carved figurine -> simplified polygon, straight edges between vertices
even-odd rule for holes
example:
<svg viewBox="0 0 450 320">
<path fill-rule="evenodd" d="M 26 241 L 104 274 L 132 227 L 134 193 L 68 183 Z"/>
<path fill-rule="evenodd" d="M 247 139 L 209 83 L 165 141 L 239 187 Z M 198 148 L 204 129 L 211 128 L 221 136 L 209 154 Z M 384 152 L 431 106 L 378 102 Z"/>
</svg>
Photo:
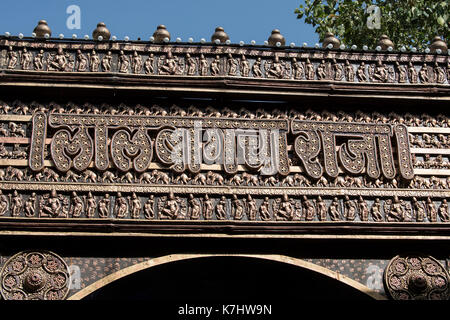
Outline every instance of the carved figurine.
<svg viewBox="0 0 450 320">
<path fill-rule="evenodd" d="M 241 201 L 237 197 L 234 193 L 232 203 L 232 207 L 231 216 L 232 216 L 234 220 L 242 220 L 244 212 L 244 207 Z"/>
<path fill-rule="evenodd" d="M 140 213 L 141 207 L 142 206 L 141 201 L 137 196 L 135 193 L 133 193 L 131 199 L 130 203 L 131 209 L 131 218 L 137 219 L 140 217 Z"/>
<path fill-rule="evenodd" d="M 369 215 L 369 211 L 368 206 L 365 200 L 360 195 L 358 203 L 358 209 L 361 222 L 362 221 L 368 221 Z"/>
<path fill-rule="evenodd" d="M 303 207 L 304 211 L 305 221 L 312 221 L 315 219 L 316 209 L 312 201 L 306 198 L 308 197 L 304 196 L 303 197 Z"/>
<path fill-rule="evenodd" d="M 399 199 L 398 196 L 394 195 L 393 201 L 386 201 L 385 206 L 386 220 L 389 222 L 400 222 L 404 221 L 406 217 L 406 213 L 405 208 L 403 204 Z"/>
<path fill-rule="evenodd" d="M 440 218 L 442 222 L 449 222 L 450 218 L 448 210 L 448 206 L 447 199 L 443 199 L 441 204 L 438 210 L 438 213 Z"/>
<path fill-rule="evenodd" d="M 208 61 L 203 54 L 201 54 L 199 62 L 199 74 L 202 76 L 207 76 L 208 74 Z"/>
<path fill-rule="evenodd" d="M 388 78 L 388 74 L 385 65 L 382 64 L 381 60 L 379 60 L 378 59 L 377 64 L 374 70 L 373 77 L 374 81 L 379 82 L 386 82 Z"/>
<path fill-rule="evenodd" d="M 57 196 L 56 190 L 53 189 L 49 195 L 44 195 L 41 199 L 40 209 L 39 216 L 42 217 L 56 217 L 60 216 L 62 207 L 61 201 L 61 197 Z"/>
<path fill-rule="evenodd" d="M 409 62 L 408 67 L 408 75 L 410 83 L 414 83 L 413 84 L 418 82 L 418 75 L 417 71 L 412 63 L 413 62 Z"/>
<path fill-rule="evenodd" d="M 72 195 L 72 204 L 70 214 L 73 217 L 80 217 L 82 212 L 84 208 L 84 205 L 82 199 L 75 193 L 77 192 L 73 192 Z"/>
<path fill-rule="evenodd" d="M 217 204 L 215 209 L 216 213 L 216 218 L 219 220 L 225 220 L 227 217 L 227 203 L 225 195 L 224 197 L 223 195 Z"/>
<path fill-rule="evenodd" d="M 400 64 L 397 60 L 396 63 L 395 63 L 397 71 L 398 77 L 397 81 L 400 83 L 406 83 L 407 79 L 407 71 L 405 67 L 406 66 L 400 65 Z"/>
<path fill-rule="evenodd" d="M 174 220 L 177 219 L 178 215 L 180 212 L 180 205 L 176 199 L 175 198 L 174 194 L 171 192 L 168 197 L 161 209 L 159 211 L 161 219 L 170 219 Z"/>
<path fill-rule="evenodd" d="M 8 66 L 7 64 L 8 69 L 15 69 L 18 62 L 18 53 L 15 51 L 14 51 L 12 47 L 9 47 L 8 56 Z"/>
<path fill-rule="evenodd" d="M 326 64 L 324 60 L 322 60 L 320 64 L 317 67 L 316 71 L 317 75 L 317 79 L 320 80 L 324 80 L 328 78 L 328 75 L 327 68 Z"/>
<path fill-rule="evenodd" d="M 88 68 L 88 60 L 85 54 L 83 54 L 81 50 L 77 50 L 77 60 L 78 64 L 77 71 L 79 72 L 83 72 L 87 70 Z"/>
<path fill-rule="evenodd" d="M 346 59 L 345 64 L 344 71 L 346 79 L 349 82 L 354 82 L 354 79 L 355 75 L 353 65 L 347 60 Z"/>
<path fill-rule="evenodd" d="M 95 215 L 96 210 L 97 206 L 97 202 L 95 198 L 90 191 L 86 200 L 86 216 L 89 218 L 93 218 Z"/>
<path fill-rule="evenodd" d="M 254 77 L 258 78 L 262 77 L 262 72 L 261 68 L 262 66 L 262 62 L 261 57 L 258 57 L 254 63 L 252 67 L 252 73 Z"/>
<path fill-rule="evenodd" d="M 189 213 L 188 215 L 191 220 L 198 220 L 200 217 L 201 209 L 201 205 L 199 200 L 195 198 L 193 194 L 190 194 L 189 197 Z"/>
<path fill-rule="evenodd" d="M 128 214 L 129 210 L 129 206 L 128 202 L 126 198 L 122 196 L 121 192 L 118 192 L 117 195 L 115 203 L 114 211 L 116 215 L 117 218 L 125 218 Z"/>
<path fill-rule="evenodd" d="M 228 75 L 231 76 L 235 76 L 237 75 L 237 71 L 238 65 L 237 59 L 233 58 L 232 53 L 228 54 L 227 64 L 228 66 Z"/>
<path fill-rule="evenodd" d="M 337 197 L 335 197 L 331 203 L 329 208 L 329 212 L 331 220 L 334 221 L 339 221 L 341 218 L 341 209 L 339 201 Z"/>
<path fill-rule="evenodd" d="M 314 66 L 309 59 L 307 59 L 305 65 L 305 74 L 306 80 L 314 80 L 315 78 L 315 73 Z"/>
<path fill-rule="evenodd" d="M 427 216 L 429 221 L 432 222 L 437 222 L 437 211 L 435 205 L 431 199 L 432 198 L 428 197 L 426 202 L 427 212 Z"/>
<path fill-rule="evenodd" d="M 215 76 L 219 75 L 220 71 L 220 56 L 219 58 L 218 54 L 214 60 L 213 59 L 210 65 L 210 72 L 211 76 Z"/>
<path fill-rule="evenodd" d="M 256 201 L 252 198 L 250 194 L 249 194 L 246 202 L 244 198 L 248 220 L 252 220 L 250 221 L 256 220 L 258 210 L 257 208 Z"/>
<path fill-rule="evenodd" d="M 32 217 L 35 215 L 36 199 L 36 193 L 33 192 L 31 195 L 25 202 L 24 210 L 26 218 L 27 217 Z"/>
<path fill-rule="evenodd" d="M 98 206 L 99 216 L 101 218 L 106 218 L 109 216 L 110 208 L 110 198 L 109 194 L 105 194 L 104 198 L 99 201 L 99 208 Z"/>
<path fill-rule="evenodd" d="M 419 71 L 419 78 L 422 84 L 423 83 L 429 83 L 430 81 L 429 76 L 429 72 L 428 67 L 426 63 L 424 63 L 422 67 Z"/>
<path fill-rule="evenodd" d="M 303 63 L 299 62 L 298 62 L 296 58 L 293 58 L 292 61 L 293 75 L 292 75 L 294 79 L 298 80 L 303 79 L 304 75 L 304 68 Z"/>
<path fill-rule="evenodd" d="M 32 61 L 33 61 L 33 56 L 31 52 L 29 52 L 25 47 L 21 55 L 21 64 L 22 70 L 30 70 Z"/>
<path fill-rule="evenodd" d="M 7 211 L 8 211 L 9 207 L 9 202 L 7 196 L 4 195 L 0 189 L 0 216 L 4 216 Z"/>
<path fill-rule="evenodd" d="M 357 77 L 359 82 L 366 82 L 367 80 L 366 69 L 365 64 L 366 63 L 362 62 L 361 63 L 357 70 Z"/>
<path fill-rule="evenodd" d="M 127 73 L 129 72 L 130 60 L 128 56 L 121 50 L 119 55 L 118 62 L 118 68 L 120 73 Z"/>
<path fill-rule="evenodd" d="M 149 196 L 149 198 L 144 205 L 144 217 L 149 220 L 154 218 L 155 216 L 154 209 L 154 205 L 155 199 L 154 201 L 154 196 L 153 194 Z"/>
<path fill-rule="evenodd" d="M 345 196 L 344 205 L 344 217 L 347 221 L 351 221 L 355 220 L 357 211 L 357 206 L 354 200 L 350 200 L 348 196 Z"/>
<path fill-rule="evenodd" d="M 146 74 L 154 74 L 154 69 L 155 61 L 154 54 L 152 53 L 150 53 L 148 58 L 146 60 L 144 64 L 144 69 Z"/>
<path fill-rule="evenodd" d="M 21 211 L 23 206 L 23 201 L 22 197 L 18 194 L 17 190 L 15 190 L 11 199 L 11 208 L 12 216 L 15 217 L 20 216 Z"/>
<path fill-rule="evenodd" d="M 88 54 L 89 58 L 90 67 L 92 72 L 97 72 L 99 71 L 100 61 L 99 55 L 97 54 L 95 50 L 94 51 L 93 49 L 91 54 Z"/>
<path fill-rule="evenodd" d="M 317 210 L 317 214 L 319 221 L 326 221 L 327 219 L 327 209 L 325 201 L 319 196 L 316 202 Z"/>
<path fill-rule="evenodd" d="M 188 75 L 192 76 L 196 74 L 197 70 L 197 63 L 195 58 L 191 57 L 191 56 L 188 52 L 186 55 L 187 74 Z"/>
<path fill-rule="evenodd" d="M 132 69 L 134 74 L 140 74 L 142 70 L 143 64 L 142 57 L 136 52 L 138 51 L 134 51 L 131 62 Z"/>
<path fill-rule="evenodd" d="M 373 220 L 377 222 L 379 222 L 383 221 L 382 212 L 381 203 L 379 198 L 376 198 L 371 208 L 371 215 Z"/>
<path fill-rule="evenodd" d="M 44 50 L 41 49 L 35 56 L 34 59 L 34 66 L 35 70 L 39 71 L 44 70 Z"/>
<path fill-rule="evenodd" d="M 267 221 L 271 220 L 270 205 L 269 198 L 267 197 L 265 197 L 259 209 L 259 213 L 261 220 L 266 221 Z"/>
<path fill-rule="evenodd" d="M 203 219 L 206 220 L 212 220 L 214 207 L 213 200 L 209 198 L 210 197 L 206 194 L 204 197 L 203 202 Z"/>
<path fill-rule="evenodd" d="M 443 68 L 439 66 L 440 65 L 436 62 L 433 70 L 434 72 L 434 81 L 439 84 L 443 84 L 445 81 L 445 72 Z"/>
<path fill-rule="evenodd" d="M 337 81 L 341 81 L 343 78 L 344 77 L 343 66 L 334 59 L 333 58 L 333 62 L 334 80 Z"/>
<path fill-rule="evenodd" d="M 102 71 L 105 72 L 110 72 L 112 68 L 112 55 L 111 51 L 108 51 L 106 55 L 102 58 Z"/>
<path fill-rule="evenodd" d="M 282 63 L 277 55 L 276 54 L 272 62 L 266 61 L 265 65 L 266 75 L 267 78 L 276 78 L 280 79 L 284 77 L 284 72 L 283 63 Z"/>
<path fill-rule="evenodd" d="M 250 65 L 248 61 L 245 56 L 246 55 L 242 55 L 241 59 L 240 60 L 240 73 L 242 77 L 248 77 L 250 72 Z"/>
<path fill-rule="evenodd" d="M 47 66 L 49 71 L 65 71 L 68 63 L 68 60 L 66 56 L 63 51 L 62 47 L 58 47 L 57 53 L 49 55 L 48 57 Z"/>
<path fill-rule="evenodd" d="M 273 212 L 274 214 L 274 218 L 279 221 L 280 220 L 286 221 L 287 220 L 291 220 L 293 216 L 294 212 L 294 207 L 287 195 L 288 194 L 283 194 L 283 196 L 281 199 L 277 199 L 274 203 L 274 208 Z"/>
<path fill-rule="evenodd" d="M 171 51 L 168 51 L 166 58 L 161 57 L 160 60 L 159 74 L 166 75 L 175 75 L 177 72 L 179 66 L 178 65 L 178 59 L 174 57 Z"/>
</svg>

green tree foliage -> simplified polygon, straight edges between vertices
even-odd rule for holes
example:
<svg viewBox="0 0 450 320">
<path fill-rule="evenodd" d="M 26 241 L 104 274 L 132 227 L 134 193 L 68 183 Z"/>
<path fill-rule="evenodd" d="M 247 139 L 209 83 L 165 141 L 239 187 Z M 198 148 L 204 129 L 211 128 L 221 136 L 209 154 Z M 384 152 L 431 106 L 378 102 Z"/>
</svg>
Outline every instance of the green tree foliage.
<svg viewBox="0 0 450 320">
<path fill-rule="evenodd" d="M 346 45 L 356 45 L 360 48 L 364 45 L 374 49 L 381 35 L 386 34 L 393 41 L 397 48 L 403 45 L 407 47 L 426 48 L 435 36 L 441 36 L 447 43 L 450 39 L 450 0 L 329 0 L 325 1 L 315 0 L 305 0 L 305 3 L 295 10 L 298 19 L 304 19 L 306 23 L 311 24 L 316 30 L 320 37 L 320 41 L 323 41 L 326 32 L 332 32 Z M 368 29 L 367 22 L 371 15 L 366 9 L 371 5 L 377 5 L 381 11 L 380 20 L 380 29 Z"/>
</svg>

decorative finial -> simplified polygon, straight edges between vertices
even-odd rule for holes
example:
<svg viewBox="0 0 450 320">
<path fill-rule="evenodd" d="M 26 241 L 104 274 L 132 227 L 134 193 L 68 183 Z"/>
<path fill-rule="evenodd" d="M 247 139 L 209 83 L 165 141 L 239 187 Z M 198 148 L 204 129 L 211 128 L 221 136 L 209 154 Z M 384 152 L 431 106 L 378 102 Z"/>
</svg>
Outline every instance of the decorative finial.
<svg viewBox="0 0 450 320">
<path fill-rule="evenodd" d="M 170 42 L 170 34 L 165 25 L 159 25 L 153 35 L 155 44 L 156 43 L 161 43 L 165 42 L 164 39 L 167 38 Z"/>
<path fill-rule="evenodd" d="M 211 42 L 216 43 L 216 39 L 217 40 L 221 41 L 218 43 L 225 43 L 228 39 L 229 41 L 229 37 L 226 32 L 225 32 L 223 27 L 217 27 L 215 30 L 215 31 L 211 37 Z"/>
<path fill-rule="evenodd" d="M 46 20 L 40 20 L 38 23 L 38 24 L 33 31 L 33 33 L 35 33 L 37 38 L 44 38 L 47 33 L 49 38 L 50 37 L 52 33 L 50 28 Z"/>
<path fill-rule="evenodd" d="M 271 35 L 268 39 L 268 44 L 271 46 L 277 46 L 275 45 L 279 42 L 281 46 L 285 46 L 285 40 L 284 35 L 283 37 L 278 29 L 274 29 L 271 34 Z"/>
<path fill-rule="evenodd" d="M 102 37 L 102 40 L 109 40 L 111 35 L 110 31 L 107 28 L 105 24 L 106 23 L 101 22 L 97 24 L 97 28 L 93 31 L 92 36 L 94 40 L 99 40 L 99 37 Z"/>
<path fill-rule="evenodd" d="M 329 32 L 328 31 L 325 35 L 322 45 L 323 48 L 327 48 L 338 49 L 340 48 L 340 40 L 335 37 L 333 33 Z M 331 45 L 331 46 L 328 45 L 332 44 Z"/>
<path fill-rule="evenodd" d="M 437 36 L 435 37 L 434 37 L 430 47 L 432 53 L 438 53 L 437 50 L 440 49 L 440 52 L 443 53 L 447 52 L 448 48 L 446 43 L 438 36 Z"/>
<path fill-rule="evenodd" d="M 387 35 L 382 35 L 380 38 L 380 39 L 376 45 L 381 47 L 381 50 L 386 50 L 390 47 L 394 48 L 394 44 L 389 38 Z"/>
</svg>

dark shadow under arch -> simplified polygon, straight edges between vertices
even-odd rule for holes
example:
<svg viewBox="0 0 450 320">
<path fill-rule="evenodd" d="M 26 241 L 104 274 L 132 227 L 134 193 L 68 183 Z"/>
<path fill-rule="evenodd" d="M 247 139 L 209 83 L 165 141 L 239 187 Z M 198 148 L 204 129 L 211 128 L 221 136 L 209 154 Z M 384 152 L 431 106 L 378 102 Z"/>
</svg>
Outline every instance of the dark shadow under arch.
<svg viewBox="0 0 450 320">
<path fill-rule="evenodd" d="M 252 301 L 256 302 L 318 300 L 373 300 L 370 296 L 344 283 L 308 269 L 275 261 L 247 257 L 231 256 L 216 256 L 177 261 L 159 265 L 133 273 L 106 285 L 86 296 L 83 300 L 140 300 L 168 302 L 197 302 L 222 303 L 226 301 L 233 303 Z"/>
</svg>

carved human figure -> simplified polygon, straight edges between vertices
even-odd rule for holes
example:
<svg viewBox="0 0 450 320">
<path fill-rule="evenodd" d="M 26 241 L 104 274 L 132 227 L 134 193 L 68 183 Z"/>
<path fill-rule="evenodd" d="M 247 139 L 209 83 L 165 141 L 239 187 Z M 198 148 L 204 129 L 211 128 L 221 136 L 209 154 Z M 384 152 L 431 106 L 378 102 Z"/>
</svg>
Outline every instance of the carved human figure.
<svg viewBox="0 0 450 320">
<path fill-rule="evenodd" d="M 357 77 L 359 82 L 366 82 L 367 80 L 366 70 L 365 63 L 363 62 L 361 62 L 360 66 L 358 68 L 356 74 L 357 72 Z"/>
<path fill-rule="evenodd" d="M 389 210 L 387 210 L 386 215 L 386 220 L 390 222 L 396 221 L 399 222 L 404 221 L 405 217 L 405 209 L 402 203 L 399 199 L 398 196 L 395 195 Z"/>
<path fill-rule="evenodd" d="M 373 220 L 377 222 L 379 222 L 383 221 L 381 203 L 379 198 L 376 198 L 371 208 L 371 215 Z"/>
<path fill-rule="evenodd" d="M 303 63 L 296 61 L 298 60 L 294 57 L 291 64 L 293 69 L 293 72 L 292 77 L 297 80 L 303 79 L 304 75 L 304 68 Z"/>
<path fill-rule="evenodd" d="M 82 212 L 84 208 L 84 206 L 82 198 L 75 193 L 77 192 L 73 192 L 71 198 L 72 204 L 70 213 L 72 217 L 80 217 Z"/>
<path fill-rule="evenodd" d="M 1 190 L 0 191 L 0 216 L 3 216 L 8 211 L 9 207 L 9 202 L 7 196 L 3 194 Z"/>
<path fill-rule="evenodd" d="M 86 216 L 89 218 L 93 218 L 95 215 L 96 210 L 97 206 L 97 202 L 95 198 L 92 194 L 93 193 L 89 192 L 86 201 Z"/>
<path fill-rule="evenodd" d="M 207 76 L 208 74 L 208 61 L 203 54 L 201 54 L 199 62 L 199 72 L 201 76 Z"/>
<path fill-rule="evenodd" d="M 419 78 L 422 84 L 423 83 L 429 83 L 430 81 L 429 76 L 429 72 L 428 67 L 426 63 L 425 62 L 419 71 Z"/>
<path fill-rule="evenodd" d="M 237 198 L 237 195 L 234 194 L 233 197 L 231 204 L 232 202 L 232 209 L 231 216 L 232 216 L 234 220 L 242 220 L 244 213 L 244 207 L 240 199 Z"/>
<path fill-rule="evenodd" d="M 172 75 L 176 74 L 178 66 L 178 62 L 177 58 L 174 57 L 171 51 L 168 51 L 166 58 L 163 60 L 162 64 L 159 68 L 159 74 L 166 75 Z"/>
<path fill-rule="evenodd" d="M 212 220 L 213 216 L 214 207 L 213 200 L 209 198 L 210 197 L 206 194 L 204 197 L 203 202 L 203 219 L 206 220 Z"/>
<path fill-rule="evenodd" d="M 112 55 L 111 51 L 108 51 L 106 55 L 102 58 L 102 70 L 105 72 L 110 72 L 112 68 Z"/>
<path fill-rule="evenodd" d="M 386 82 L 388 78 L 388 74 L 386 68 L 382 63 L 381 60 L 378 60 L 377 63 L 376 68 L 375 66 L 373 77 L 375 82 Z"/>
<path fill-rule="evenodd" d="M 52 55 L 50 61 L 47 62 L 48 69 L 51 71 L 55 70 L 58 71 L 64 71 L 68 62 L 67 58 L 63 51 L 62 47 L 58 47 L 57 52 L 57 53 Z"/>
<path fill-rule="evenodd" d="M 258 210 L 257 208 L 256 201 L 252 198 L 250 194 L 249 193 L 246 203 L 247 216 L 249 220 L 256 220 Z"/>
<path fill-rule="evenodd" d="M 226 197 L 224 196 L 222 196 L 220 200 L 218 202 L 215 209 L 216 213 L 216 218 L 219 220 L 225 220 L 227 217 L 227 204 Z"/>
<path fill-rule="evenodd" d="M 314 80 L 315 76 L 315 73 L 314 66 L 309 59 L 307 59 L 305 65 L 305 74 L 306 80 Z"/>
<path fill-rule="evenodd" d="M 15 217 L 20 216 L 21 211 L 23 206 L 23 200 L 22 198 L 18 193 L 16 189 L 13 193 L 13 195 L 11 201 L 11 208 L 12 216 Z"/>
<path fill-rule="evenodd" d="M 316 71 L 317 75 L 317 79 L 319 80 L 323 80 L 328 78 L 328 75 L 327 68 L 326 64 L 324 60 L 321 60 L 321 61 L 317 67 Z"/>
<path fill-rule="evenodd" d="M 355 220 L 357 211 L 357 206 L 354 200 L 352 200 L 347 196 L 345 196 L 344 203 L 344 216 L 347 221 L 351 221 Z"/>
<path fill-rule="evenodd" d="M 168 197 L 168 198 L 160 212 L 160 215 L 162 219 L 173 219 L 173 220 L 177 219 L 178 215 L 180 211 L 180 206 L 176 199 L 175 200 L 175 195 L 171 192 Z"/>
<path fill-rule="evenodd" d="M 435 206 L 433 202 L 430 197 L 428 197 L 426 203 L 428 220 L 431 222 L 437 222 L 437 211 Z"/>
<path fill-rule="evenodd" d="M 401 65 L 397 60 L 396 63 L 395 63 L 398 76 L 398 82 L 401 83 L 405 83 L 407 80 L 407 71 L 404 65 Z"/>
<path fill-rule="evenodd" d="M 117 218 L 125 218 L 127 215 L 129 210 L 129 206 L 128 202 L 126 198 L 122 196 L 121 192 L 118 192 L 116 197 L 114 211 L 116 215 Z"/>
<path fill-rule="evenodd" d="M 186 55 L 187 73 L 187 75 L 191 75 L 191 76 L 196 74 L 197 70 L 197 63 L 196 59 L 192 57 L 188 52 Z"/>
<path fill-rule="evenodd" d="M 83 72 L 87 70 L 88 66 L 88 60 L 85 54 L 83 54 L 81 50 L 77 50 L 77 64 L 78 62 L 77 71 L 79 72 Z"/>
<path fill-rule="evenodd" d="M 243 77 L 248 77 L 250 72 L 250 65 L 248 61 L 245 56 L 246 55 L 242 55 L 240 61 L 240 75 Z"/>
<path fill-rule="evenodd" d="M 343 71 L 343 66 L 334 59 L 333 62 L 334 80 L 336 81 L 340 81 L 342 80 L 344 76 Z"/>
<path fill-rule="evenodd" d="M 154 218 L 155 216 L 154 209 L 154 205 L 155 199 L 154 201 L 154 196 L 153 194 L 149 196 L 149 197 L 144 205 L 144 217 L 149 220 Z"/>
<path fill-rule="evenodd" d="M 134 51 L 133 54 L 131 62 L 132 68 L 134 74 L 140 74 L 142 70 L 143 64 L 142 57 L 136 52 L 138 51 Z"/>
<path fill-rule="evenodd" d="M 359 216 L 361 221 L 368 221 L 369 215 L 369 211 L 368 206 L 365 200 L 364 200 L 361 195 L 359 198 L 358 205 Z"/>
<path fill-rule="evenodd" d="M 189 218 L 192 220 L 198 220 L 200 217 L 201 210 L 201 206 L 200 201 L 196 198 L 195 198 L 193 194 L 190 194 L 189 197 Z"/>
<path fill-rule="evenodd" d="M 228 70 L 228 75 L 231 76 L 236 76 L 237 74 L 238 64 L 237 59 L 233 58 L 232 53 L 228 54 L 227 64 Z"/>
<path fill-rule="evenodd" d="M 442 222 L 449 222 L 450 218 L 448 210 L 448 206 L 447 199 L 443 199 L 441 204 L 438 210 L 438 213 L 440 218 Z"/>
<path fill-rule="evenodd" d="M 146 60 L 144 64 L 144 69 L 146 74 L 154 74 L 154 69 L 155 61 L 154 54 L 152 53 L 150 53 L 148 58 Z"/>
<path fill-rule="evenodd" d="M 260 204 L 259 212 L 261 220 L 266 221 L 267 221 L 271 220 L 270 205 L 269 198 L 267 197 L 265 197 L 261 205 Z"/>
<path fill-rule="evenodd" d="M 283 194 L 283 196 L 281 199 L 278 210 L 274 212 L 275 219 L 278 220 L 291 220 L 294 213 L 294 208 L 292 204 L 287 195 L 288 194 Z"/>
<path fill-rule="evenodd" d="M 304 213 L 303 213 L 305 217 L 305 221 L 312 221 L 315 219 L 316 209 L 313 202 L 310 200 L 305 196 L 303 196 L 303 207 Z"/>
<path fill-rule="evenodd" d="M 109 194 L 105 194 L 104 198 L 102 198 L 99 202 L 99 208 L 98 206 L 99 216 L 101 218 L 106 218 L 109 216 L 110 208 L 110 198 Z"/>
<path fill-rule="evenodd" d="M 346 80 L 349 82 L 354 82 L 355 73 L 354 70 L 353 65 L 347 60 L 346 59 L 344 69 Z"/>
<path fill-rule="evenodd" d="M 140 211 L 142 206 L 140 198 L 134 193 L 133 192 L 131 199 L 131 204 L 130 202 L 131 210 L 131 218 L 138 219 L 140 216 Z"/>
<path fill-rule="evenodd" d="M 36 200 L 36 193 L 33 192 L 31 195 L 25 202 L 24 210 L 26 218 L 27 217 L 31 217 L 35 215 Z"/>
<path fill-rule="evenodd" d="M 283 78 L 283 72 L 284 74 L 283 66 L 277 54 L 274 58 L 270 63 L 267 60 L 265 65 L 266 75 L 267 78 L 279 78 L 279 79 Z"/>
<path fill-rule="evenodd" d="M 219 75 L 220 71 L 220 56 L 219 58 L 218 54 L 214 60 L 213 59 L 210 65 L 210 72 L 211 76 L 215 76 Z"/>
<path fill-rule="evenodd" d="M 31 65 L 33 60 L 33 56 L 31 52 L 30 52 L 25 48 L 24 48 L 21 55 L 21 64 L 22 70 L 30 70 Z"/>
<path fill-rule="evenodd" d="M 254 77 L 258 78 L 262 77 L 262 72 L 261 68 L 262 66 L 262 62 L 261 57 L 258 57 L 255 61 L 252 67 L 252 73 Z"/>
<path fill-rule="evenodd" d="M 99 70 L 100 60 L 99 56 L 94 49 L 92 52 L 88 54 L 89 59 L 90 69 L 93 72 L 98 72 Z"/>
<path fill-rule="evenodd" d="M 41 49 L 35 56 L 34 59 L 34 66 L 35 70 L 39 71 L 44 70 L 44 50 Z"/>
<path fill-rule="evenodd" d="M 329 207 L 329 214 L 332 221 L 339 221 L 341 218 L 341 209 L 339 201 L 337 197 L 335 197 L 332 201 Z"/>
<path fill-rule="evenodd" d="M 7 64 L 8 69 L 15 69 L 18 62 L 18 53 L 15 51 L 14 51 L 12 47 L 9 47 L 8 56 L 8 66 Z"/>
<path fill-rule="evenodd" d="M 316 202 L 317 212 L 317 214 L 319 221 L 326 221 L 327 219 L 327 209 L 325 201 L 319 196 Z"/>
<path fill-rule="evenodd" d="M 57 217 L 60 215 L 62 207 L 61 201 L 58 196 L 56 192 L 57 191 L 53 189 L 49 195 L 44 196 L 41 200 L 41 204 L 40 209 L 39 216 L 44 217 Z"/>
<path fill-rule="evenodd" d="M 443 84 L 445 81 L 445 72 L 443 68 L 436 62 L 433 70 L 434 72 L 434 81 L 439 84 Z"/>
<path fill-rule="evenodd" d="M 128 56 L 121 50 L 119 54 L 118 61 L 118 66 L 119 72 L 123 73 L 127 73 L 129 72 L 130 60 Z"/>
<path fill-rule="evenodd" d="M 418 75 L 417 71 L 412 63 L 413 62 L 409 62 L 408 67 L 408 75 L 410 83 L 417 83 L 418 81 Z"/>
</svg>

